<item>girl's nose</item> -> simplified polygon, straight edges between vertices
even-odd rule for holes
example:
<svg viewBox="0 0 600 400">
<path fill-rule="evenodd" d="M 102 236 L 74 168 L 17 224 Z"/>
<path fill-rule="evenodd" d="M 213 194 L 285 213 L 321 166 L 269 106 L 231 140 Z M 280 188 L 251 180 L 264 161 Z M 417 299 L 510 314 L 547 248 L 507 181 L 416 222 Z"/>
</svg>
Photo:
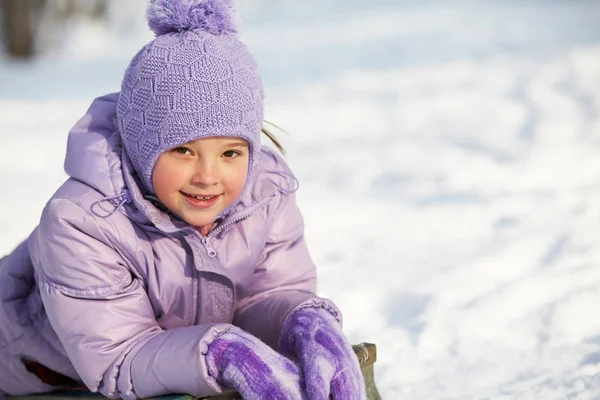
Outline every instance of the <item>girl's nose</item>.
<svg viewBox="0 0 600 400">
<path fill-rule="evenodd" d="M 207 160 L 199 160 L 196 166 L 195 172 L 192 178 L 192 182 L 195 184 L 207 186 L 214 185 L 219 182 L 219 169 L 217 164 L 215 161 Z"/>
</svg>

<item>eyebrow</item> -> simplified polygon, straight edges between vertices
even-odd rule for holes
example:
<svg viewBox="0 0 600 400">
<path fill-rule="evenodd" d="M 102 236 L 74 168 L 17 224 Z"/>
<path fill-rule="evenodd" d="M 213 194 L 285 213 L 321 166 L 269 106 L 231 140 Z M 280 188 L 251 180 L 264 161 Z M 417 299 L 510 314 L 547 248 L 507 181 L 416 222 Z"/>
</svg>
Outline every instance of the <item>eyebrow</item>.
<svg viewBox="0 0 600 400">
<path fill-rule="evenodd" d="M 224 144 L 225 147 L 248 147 L 248 143 L 244 140 L 233 140 L 235 141 L 230 141 Z"/>
</svg>

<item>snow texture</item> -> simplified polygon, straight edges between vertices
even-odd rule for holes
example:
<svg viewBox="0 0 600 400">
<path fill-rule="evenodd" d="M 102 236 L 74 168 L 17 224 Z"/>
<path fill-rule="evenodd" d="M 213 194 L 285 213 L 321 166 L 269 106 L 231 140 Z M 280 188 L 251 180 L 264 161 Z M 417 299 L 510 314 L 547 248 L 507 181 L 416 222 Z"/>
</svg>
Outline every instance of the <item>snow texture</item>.
<svg viewBox="0 0 600 400">
<path fill-rule="evenodd" d="M 240 1 L 241 37 L 256 55 L 266 85 L 267 119 L 289 131 L 279 135 L 288 151 L 288 160 L 300 179 L 299 202 L 305 216 L 308 242 L 319 270 L 320 294 L 334 300 L 344 312 L 344 330 L 353 342 L 377 343 L 376 381 L 384 399 L 600 399 L 600 272 L 600 43 L 600 2 L 572 0 L 491 1 L 307 0 L 302 2 Z M 28 64 L 0 58 L 0 255 L 8 252 L 35 227 L 45 202 L 65 177 L 62 168 L 67 131 L 86 109 L 93 97 L 119 89 L 121 76 L 132 55 L 153 36 L 143 18 L 144 1 L 112 2 L 110 23 L 73 22 L 65 26 L 66 37 L 57 54 L 47 54 Z"/>
</svg>

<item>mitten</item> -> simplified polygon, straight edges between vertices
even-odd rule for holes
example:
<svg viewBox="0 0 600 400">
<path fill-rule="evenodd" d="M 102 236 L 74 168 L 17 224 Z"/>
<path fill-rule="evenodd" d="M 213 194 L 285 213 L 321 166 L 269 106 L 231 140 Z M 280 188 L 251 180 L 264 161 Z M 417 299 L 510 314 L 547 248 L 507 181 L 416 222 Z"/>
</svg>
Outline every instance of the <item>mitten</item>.
<svg viewBox="0 0 600 400">
<path fill-rule="evenodd" d="M 331 313 L 324 308 L 306 307 L 293 311 L 284 322 L 279 340 L 279 344 L 283 353 L 298 359 L 306 384 L 306 392 L 311 400 L 326 400 L 330 398 L 337 400 L 366 400 L 366 393 L 364 383 L 358 360 L 350 344 L 342 332 L 341 325 Z"/>
<path fill-rule="evenodd" d="M 206 358 L 209 375 L 222 385 L 236 389 L 245 400 L 307 399 L 303 386 L 303 381 L 299 369 L 293 362 L 276 352 L 267 345 L 252 335 L 232 325 L 229 330 L 214 340 L 208 347 Z"/>
</svg>

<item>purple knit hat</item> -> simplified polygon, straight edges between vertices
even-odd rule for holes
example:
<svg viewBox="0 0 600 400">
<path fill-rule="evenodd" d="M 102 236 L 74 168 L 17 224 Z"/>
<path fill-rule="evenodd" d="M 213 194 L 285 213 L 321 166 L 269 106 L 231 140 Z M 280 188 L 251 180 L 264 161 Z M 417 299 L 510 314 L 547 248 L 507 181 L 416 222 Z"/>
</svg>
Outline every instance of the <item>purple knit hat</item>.
<svg viewBox="0 0 600 400">
<path fill-rule="evenodd" d="M 152 173 L 158 157 L 169 149 L 199 138 L 214 136 L 232 136 L 244 138 L 250 145 L 250 159 L 248 181 L 255 165 L 260 147 L 260 135 L 263 118 L 263 89 L 255 61 L 245 45 L 237 39 L 237 15 L 234 8 L 234 0 L 150 0 L 147 11 L 147 18 L 150 29 L 155 32 L 156 38 L 141 49 L 131 62 L 124 75 L 117 110 L 118 125 L 126 151 L 145 189 L 153 193 Z"/>
</svg>

